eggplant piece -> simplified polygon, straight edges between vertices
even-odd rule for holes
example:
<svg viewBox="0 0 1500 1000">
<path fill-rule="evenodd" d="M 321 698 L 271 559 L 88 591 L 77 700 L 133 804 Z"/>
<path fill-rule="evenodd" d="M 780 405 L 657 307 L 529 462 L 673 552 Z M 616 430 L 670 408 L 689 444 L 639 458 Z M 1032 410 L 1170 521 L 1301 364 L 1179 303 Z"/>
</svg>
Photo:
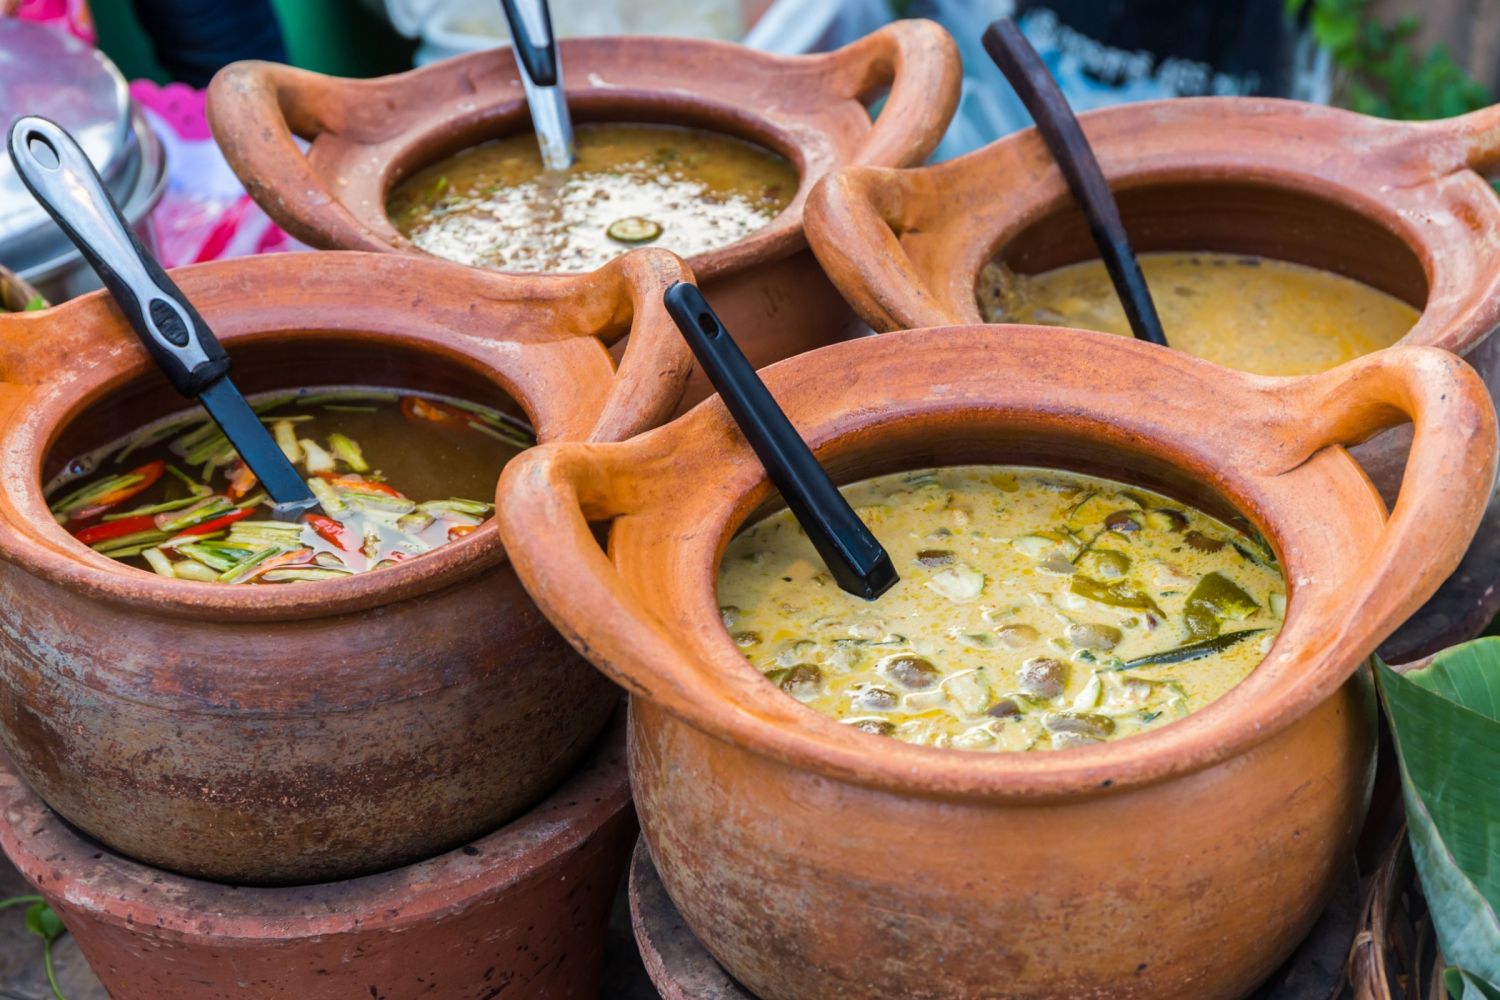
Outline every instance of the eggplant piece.
<svg viewBox="0 0 1500 1000">
<path fill-rule="evenodd" d="M 909 654 L 902 654 L 890 658 L 884 665 L 884 673 L 903 687 L 915 691 L 926 690 L 936 685 L 941 677 L 941 671 L 927 659 Z"/>
<path fill-rule="evenodd" d="M 1062 661 L 1049 657 L 1035 657 L 1025 661 L 1017 674 L 1017 682 L 1022 692 L 1029 697 L 1041 700 L 1048 700 L 1060 696 L 1065 688 L 1068 672 L 1068 665 Z"/>
</svg>

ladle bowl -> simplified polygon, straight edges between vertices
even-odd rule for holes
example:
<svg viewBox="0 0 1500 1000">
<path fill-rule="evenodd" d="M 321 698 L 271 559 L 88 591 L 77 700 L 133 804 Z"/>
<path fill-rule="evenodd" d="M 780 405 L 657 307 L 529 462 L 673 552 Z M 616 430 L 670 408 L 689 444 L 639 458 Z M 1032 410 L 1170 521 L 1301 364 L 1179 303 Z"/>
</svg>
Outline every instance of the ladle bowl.
<svg viewBox="0 0 1500 1000">
<path fill-rule="evenodd" d="M 1218 251 L 1265 256 L 1337 272 L 1399 297 L 1423 312 L 1401 344 L 1440 347 L 1460 353 L 1500 394 L 1500 346 L 1491 336 L 1500 324 L 1500 203 L 1485 177 L 1500 176 L 1500 105 L 1438 122 L 1397 122 L 1312 104 L 1265 98 L 1193 98 L 1127 105 L 1081 114 L 1079 119 L 1115 194 L 1135 251 Z M 1098 256 L 1051 155 L 1035 129 L 1026 129 L 953 161 L 912 169 L 855 166 L 839 171 L 813 191 L 807 206 L 807 237 L 825 270 L 863 319 L 878 331 L 981 322 L 976 288 L 983 267 L 997 258 L 1019 273 L 1036 273 Z M 1500 548 L 1500 500 L 1496 498 L 1461 574 L 1383 648 L 1383 654 L 1403 662 L 1478 633 L 1500 609 L 1496 553 Z M 1394 497 L 1410 437 L 1405 429 L 1385 433 L 1355 451 L 1389 503 Z M 996 178 L 1004 178 L 1004 197 L 995 195 Z"/>
<path fill-rule="evenodd" d="M 1429 595 L 1456 565 L 1480 517 L 1495 473 L 1495 414 L 1481 379 L 1456 356 L 1424 347 L 1385 350 L 1316 376 L 1281 380 L 1232 372 L 1168 349 L 1102 334 L 1037 327 L 973 326 L 900 332 L 826 348 L 762 372 L 768 387 L 837 481 L 949 463 L 1012 462 L 1068 468 L 1136 483 L 1221 515 L 1242 512 L 1274 546 L 1290 587 L 1284 627 L 1262 664 L 1230 693 L 1175 724 L 1118 742 L 1048 752 L 988 753 L 914 746 L 846 727 L 783 694 L 747 661 L 721 623 L 714 581 L 730 536 L 776 503 L 763 470 L 717 398 L 628 443 L 542 446 L 516 459 L 501 477 L 497 519 L 517 571 L 540 607 L 584 655 L 632 692 L 630 755 L 635 802 L 652 856 L 670 895 L 695 935 L 736 979 L 765 1000 L 909 996 L 1196 998 L 1244 996 L 1285 958 L 1315 919 L 1348 859 L 1368 802 L 1374 766 L 1375 705 L 1366 662 L 1379 641 Z M 1344 446 L 1410 418 L 1416 442 L 1392 513 Z M 594 532 L 610 524 L 607 553 Z"/>
<path fill-rule="evenodd" d="M 492 522 L 429 555 L 386 569 L 333 581 L 237 586 L 165 579 L 97 554 L 72 538 L 50 515 L 41 484 L 69 458 L 182 406 L 108 298 L 95 293 L 51 310 L 0 317 L 0 738 L 20 774 L 64 818 L 126 856 L 176 872 L 239 884 L 304 883 L 348 877 L 427 857 L 490 832 L 534 803 L 566 775 L 605 723 L 617 694 L 550 629 L 519 586 Z M 660 302 L 663 290 L 691 273 L 671 254 L 646 250 L 623 257 L 594 273 L 566 278 L 520 278 L 454 268 L 429 260 L 366 254 L 283 255 L 185 268 L 172 275 L 218 333 L 246 392 L 321 384 L 374 384 L 436 391 L 510 409 L 530 419 L 541 441 L 623 439 L 662 420 L 677 405 L 690 357 Z M 630 346 L 617 371 L 606 345 L 630 333 Z"/>
<path fill-rule="evenodd" d="M 801 175 L 796 197 L 776 219 L 737 242 L 688 259 L 700 283 L 756 367 L 852 335 L 861 326 L 808 253 L 802 231 L 803 205 L 813 185 L 833 169 L 850 164 L 902 166 L 921 162 L 937 144 L 958 102 L 960 62 L 953 40 L 935 22 L 897 21 L 839 50 L 804 56 L 780 56 L 722 42 L 662 37 L 573 38 L 560 43 L 568 105 L 576 122 L 615 121 L 678 124 L 741 137 L 787 157 Z M 403 177 L 470 146 L 530 127 L 521 79 L 509 52 L 489 49 L 373 81 L 338 79 L 267 62 L 243 62 L 224 69 L 209 87 L 208 117 L 225 156 L 257 202 L 290 233 L 315 247 L 426 255 L 396 230 L 386 212 L 388 194 Z M 705 378 L 695 377 L 686 397 L 690 403 L 713 392 Z M 889 91 L 874 122 L 866 105 Z M 304 155 L 293 136 L 311 142 Z"/>
</svg>

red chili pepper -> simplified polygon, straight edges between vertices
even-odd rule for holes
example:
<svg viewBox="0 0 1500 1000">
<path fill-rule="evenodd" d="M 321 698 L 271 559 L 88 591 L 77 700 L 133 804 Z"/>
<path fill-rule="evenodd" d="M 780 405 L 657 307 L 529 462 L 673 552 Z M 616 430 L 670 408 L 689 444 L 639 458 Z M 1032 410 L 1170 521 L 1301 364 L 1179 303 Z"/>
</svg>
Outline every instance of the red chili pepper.
<svg viewBox="0 0 1500 1000">
<path fill-rule="evenodd" d="M 353 551 L 346 543 L 346 530 L 343 524 L 332 518 L 325 515 L 315 514 L 309 514 L 304 517 L 305 522 L 311 526 L 317 535 L 342 551 L 349 552 Z"/>
<path fill-rule="evenodd" d="M 144 478 L 132 485 L 120 488 L 96 498 L 89 506 L 73 512 L 70 516 L 71 521 L 84 521 L 103 513 L 122 502 L 136 496 L 150 487 L 163 475 L 165 468 L 165 460 L 157 460 L 136 468 L 124 475 L 131 476 L 139 475 Z"/>
<path fill-rule="evenodd" d="M 74 531 L 74 537 L 83 544 L 90 545 L 139 532 L 155 530 L 154 518 L 150 515 L 139 516 L 104 522 Z"/>
<path fill-rule="evenodd" d="M 272 569 L 298 565 L 310 562 L 314 555 L 312 548 L 302 548 L 270 557 L 252 569 L 249 575 L 238 582 L 249 582 L 257 579 Z"/>
<path fill-rule="evenodd" d="M 219 517 L 183 529 L 177 532 L 174 537 L 203 535 L 213 533 L 235 522 L 250 516 L 254 513 L 254 508 L 247 508 L 232 511 Z"/>
<path fill-rule="evenodd" d="M 343 474 L 320 474 L 321 478 L 326 479 L 332 486 L 358 492 L 375 493 L 389 496 L 400 499 L 407 499 L 405 495 L 386 484 L 368 480 L 358 476 Z"/>
<path fill-rule="evenodd" d="M 226 492 L 230 500 L 241 500 L 258 482 L 256 475 L 241 458 L 236 463 L 231 472 L 229 485 Z"/>
<path fill-rule="evenodd" d="M 403 396 L 400 405 L 403 415 L 408 419 L 419 419 L 440 424 L 457 425 L 467 425 L 473 418 L 473 414 L 453 406 L 413 396 Z"/>
</svg>

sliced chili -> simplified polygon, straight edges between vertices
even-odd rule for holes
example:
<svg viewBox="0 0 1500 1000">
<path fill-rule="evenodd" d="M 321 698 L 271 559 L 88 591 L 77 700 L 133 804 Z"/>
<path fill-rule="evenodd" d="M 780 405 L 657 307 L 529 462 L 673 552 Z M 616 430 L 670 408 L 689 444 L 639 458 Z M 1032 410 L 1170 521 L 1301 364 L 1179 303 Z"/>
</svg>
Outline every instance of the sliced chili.
<svg viewBox="0 0 1500 1000">
<path fill-rule="evenodd" d="M 105 522 L 74 531 L 74 537 L 83 544 L 90 545 L 136 533 L 157 529 L 152 515 L 140 516 Z"/>
<path fill-rule="evenodd" d="M 255 508 L 246 508 L 232 511 L 225 515 L 184 528 L 177 532 L 176 537 L 204 535 L 218 531 L 235 522 L 251 516 L 255 512 Z"/>
<path fill-rule="evenodd" d="M 165 460 L 157 460 L 138 467 L 124 474 L 128 477 L 142 476 L 142 478 L 128 486 L 124 486 L 96 498 L 87 506 L 71 513 L 71 520 L 86 520 L 103 513 L 123 502 L 141 493 L 157 482 L 165 471 Z"/>
<path fill-rule="evenodd" d="M 342 551 L 349 552 L 353 551 L 347 544 L 347 531 L 342 523 L 328 516 L 319 514 L 307 514 L 304 519 L 307 524 L 312 527 L 316 534 L 323 539 Z"/>
</svg>

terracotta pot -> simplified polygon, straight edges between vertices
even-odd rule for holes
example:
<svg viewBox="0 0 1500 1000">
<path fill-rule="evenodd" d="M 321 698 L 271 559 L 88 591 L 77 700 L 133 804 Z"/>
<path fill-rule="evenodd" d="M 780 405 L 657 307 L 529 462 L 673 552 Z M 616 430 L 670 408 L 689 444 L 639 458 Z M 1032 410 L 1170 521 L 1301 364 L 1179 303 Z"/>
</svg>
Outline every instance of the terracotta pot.
<svg viewBox="0 0 1500 1000">
<path fill-rule="evenodd" d="M 900 166 L 921 162 L 938 143 L 957 105 L 960 61 L 953 40 L 933 22 L 901 20 L 833 53 L 781 57 L 722 42 L 654 37 L 573 39 L 561 42 L 568 101 L 576 120 L 623 120 L 683 124 L 738 135 L 783 154 L 800 170 L 801 184 L 792 204 L 770 224 L 739 242 L 689 259 L 709 298 L 758 366 L 852 335 L 858 323 L 805 248 L 801 216 L 808 191 L 829 171 L 848 164 Z M 290 233 L 317 247 L 426 255 L 398 233 L 386 214 L 387 193 L 404 176 L 465 147 L 530 126 L 521 85 L 509 51 L 493 50 L 462 56 L 399 75 L 373 80 L 341 80 L 262 61 L 237 63 L 220 72 L 209 89 L 208 115 L 227 159 L 254 198 Z M 865 104 L 889 88 L 889 98 L 873 124 Z M 686 396 L 693 403 L 713 391 L 700 374 Z M 305 156 L 294 142 L 294 134 L 312 142 Z"/>
<path fill-rule="evenodd" d="M 869 997 L 1236 997 L 1263 981 L 1306 933 L 1350 856 L 1372 782 L 1376 707 L 1365 661 L 1379 640 L 1426 598 L 1457 562 L 1481 514 L 1495 468 L 1495 415 L 1481 380 L 1456 356 L 1430 349 L 1391 349 L 1307 379 L 1271 379 L 1232 372 L 1166 349 L 1107 335 L 1034 327 L 970 327 L 909 331 L 834 346 L 767 370 L 766 383 L 837 480 L 960 461 L 1046 463 L 1129 480 L 1221 514 L 1240 510 L 1272 541 L 1290 584 L 1284 629 L 1260 667 L 1228 694 L 1183 721 L 1116 743 L 1045 753 L 990 754 L 914 746 L 853 730 L 786 697 L 745 660 L 720 623 L 715 594 L 716 563 L 731 535 L 773 501 L 764 472 L 716 398 L 667 426 L 624 443 L 544 446 L 517 458 L 501 476 L 499 526 L 519 575 L 548 618 L 596 665 L 632 691 L 630 750 L 636 808 L 663 883 L 694 933 L 733 976 L 766 1000 Z M 1343 445 L 1409 418 L 1416 422 L 1416 445 L 1392 516 Z M 588 525 L 613 519 L 606 556 Z"/>
<path fill-rule="evenodd" d="M 57 308 L 0 319 L 0 581 L 0 738 L 21 774 L 59 814 L 126 856 L 189 875 L 243 883 L 312 882 L 388 868 L 468 842 L 524 811 L 570 772 L 611 712 L 616 691 L 570 651 L 528 600 L 509 566 L 493 523 L 427 557 L 371 574 L 292 586 L 238 587 L 168 580 L 101 556 L 73 540 L 49 515 L 40 485 L 68 458 L 182 406 L 109 300 L 95 293 Z M 235 379 L 245 392 L 348 380 L 439 390 L 480 402 L 520 404 L 543 440 L 621 439 L 652 425 L 673 409 L 686 375 L 689 355 L 661 305 L 662 289 L 690 272 L 668 253 L 625 256 L 596 273 L 563 279 L 506 277 L 408 258 L 360 254 L 284 255 L 191 267 L 174 276 L 235 358 Z M 632 345 L 617 373 L 603 344 L 629 331 Z"/>
<path fill-rule="evenodd" d="M 663 1000 L 758 1000 L 721 968 L 684 923 L 661 882 L 643 839 L 631 855 L 628 898 L 634 935 L 645 970 Z M 1345 981 L 1344 964 L 1360 922 L 1360 885 L 1356 865 L 1351 861 L 1346 867 L 1332 898 L 1310 933 L 1284 965 L 1252 994 L 1249 1000 L 1336 1000 Z"/>
<path fill-rule="evenodd" d="M 1500 344 L 1489 337 L 1500 325 L 1500 202 L 1482 175 L 1500 176 L 1500 106 L 1442 122 L 1393 122 L 1317 105 L 1265 98 L 1200 98 L 1119 106 L 1085 114 L 1080 119 L 1114 191 L 1135 250 L 1236 251 L 1293 261 L 1344 274 L 1402 298 L 1424 312 L 1402 344 L 1438 346 L 1464 355 L 1500 394 Z M 1031 273 L 1098 256 L 1086 226 L 1039 135 L 1030 128 L 953 161 L 907 171 L 860 165 L 836 173 L 808 200 L 807 237 L 827 273 L 865 321 L 878 331 L 981 322 L 975 290 L 980 270 L 997 255 L 1018 271 Z M 1500 501 L 1494 501 L 1472 558 L 1429 610 L 1381 651 L 1388 659 L 1406 661 L 1478 634 L 1500 609 Z M 1396 430 L 1356 452 L 1386 497 L 1393 501 L 1410 433 Z"/>
<path fill-rule="evenodd" d="M 95 973 L 115 1000 L 206 1000 L 229 997 L 296 1000 L 442 998 L 591 998 L 598 996 L 600 967 L 609 912 L 637 828 L 630 803 L 622 721 L 616 722 L 571 777 L 549 797 L 501 830 L 456 850 L 401 869 L 343 882 L 296 888 L 252 889 L 201 882 L 138 865 L 73 830 L 21 782 L 0 753 L 0 846 L 64 921 Z"/>
</svg>

